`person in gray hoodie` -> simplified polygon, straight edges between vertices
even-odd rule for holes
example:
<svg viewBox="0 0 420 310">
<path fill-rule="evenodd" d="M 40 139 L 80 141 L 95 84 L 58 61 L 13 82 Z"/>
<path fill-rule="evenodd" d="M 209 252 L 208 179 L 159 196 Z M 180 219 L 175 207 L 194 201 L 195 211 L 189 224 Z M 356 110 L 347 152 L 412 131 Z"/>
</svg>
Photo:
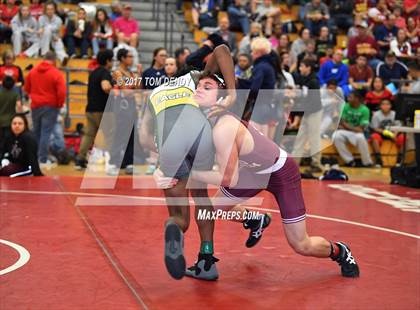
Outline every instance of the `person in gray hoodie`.
<svg viewBox="0 0 420 310">
<path fill-rule="evenodd" d="M 62 63 L 63 66 L 65 66 L 68 60 L 68 56 L 64 48 L 64 45 L 60 33 L 62 25 L 62 20 L 55 14 L 56 10 L 56 4 L 53 2 L 46 2 L 45 7 L 44 13 L 39 19 L 39 28 L 40 40 L 41 56 L 45 55 L 50 49 L 50 44 L 54 50 L 57 57 Z"/>
<path fill-rule="evenodd" d="M 29 57 L 37 57 L 39 50 L 38 23 L 35 18 L 32 17 L 30 13 L 29 6 L 25 5 L 22 5 L 19 10 L 19 13 L 12 19 L 11 23 L 11 27 L 13 32 L 12 36 L 13 50 L 15 55 L 22 55 Z M 30 46 L 22 53 L 22 49 L 24 42 Z"/>
</svg>

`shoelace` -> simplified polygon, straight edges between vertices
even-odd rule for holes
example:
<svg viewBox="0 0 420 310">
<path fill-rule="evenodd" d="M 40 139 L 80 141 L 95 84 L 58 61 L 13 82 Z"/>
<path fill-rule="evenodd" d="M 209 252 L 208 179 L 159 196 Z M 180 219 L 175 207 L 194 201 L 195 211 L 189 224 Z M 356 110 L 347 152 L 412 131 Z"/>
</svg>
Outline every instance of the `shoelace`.
<svg viewBox="0 0 420 310">
<path fill-rule="evenodd" d="M 262 234 L 264 229 L 263 227 L 265 218 L 265 215 L 263 215 L 263 217 L 261 219 L 260 224 L 257 230 L 253 231 L 252 234 L 253 237 L 258 239 Z"/>
<path fill-rule="evenodd" d="M 353 257 L 351 252 L 346 250 L 347 255 L 346 260 L 348 262 L 351 264 L 356 264 L 355 259 Z"/>
</svg>

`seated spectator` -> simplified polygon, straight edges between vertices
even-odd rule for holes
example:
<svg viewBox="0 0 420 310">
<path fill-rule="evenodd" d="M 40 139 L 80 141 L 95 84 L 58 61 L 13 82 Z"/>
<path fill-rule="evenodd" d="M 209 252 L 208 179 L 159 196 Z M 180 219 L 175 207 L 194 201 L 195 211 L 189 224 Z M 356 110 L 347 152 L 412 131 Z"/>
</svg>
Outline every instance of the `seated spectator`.
<svg viewBox="0 0 420 310">
<path fill-rule="evenodd" d="M 298 55 L 304 51 L 307 43 L 311 38 L 310 30 L 307 28 L 302 28 L 299 33 L 299 38 L 293 41 L 290 51 L 291 64 L 296 63 Z"/>
<path fill-rule="evenodd" d="M 89 44 L 92 32 L 92 27 L 91 23 L 87 20 L 86 16 L 86 12 L 83 8 L 79 8 L 77 16 L 77 21 L 69 20 L 66 27 L 66 40 L 68 52 L 70 58 L 75 58 L 76 47 L 80 47 L 80 53 L 79 58 L 87 59 L 88 57 L 87 53 L 88 53 Z"/>
<path fill-rule="evenodd" d="M 237 58 L 237 63 L 235 66 L 235 77 L 243 79 L 250 79 L 252 75 L 252 62 L 250 56 L 247 54 L 239 54 Z"/>
<path fill-rule="evenodd" d="M 174 77 L 178 70 L 177 65 L 176 59 L 173 57 L 167 57 L 165 61 L 165 67 L 164 65 L 165 73 L 165 74 L 167 78 L 171 78 Z M 166 79 L 166 81 L 170 81 L 170 79 Z"/>
<path fill-rule="evenodd" d="M 353 24 L 353 16 L 354 2 L 351 0 L 332 0 L 330 3 L 329 10 L 332 17 L 334 25 L 338 28 L 347 31 Z"/>
<path fill-rule="evenodd" d="M 11 24 L 12 29 L 13 33 L 12 37 L 14 54 L 19 56 L 26 57 L 36 57 L 38 56 L 40 45 L 39 47 L 38 27 L 38 23 L 36 19 L 30 15 L 29 8 L 27 5 L 22 5 L 19 10 L 19 13 L 12 19 Z M 27 46 L 26 50 L 23 53 L 22 50 L 23 46 Z"/>
<path fill-rule="evenodd" d="M 280 53 L 279 57 L 280 67 L 284 75 L 284 72 L 288 72 L 290 75 L 290 54 L 286 51 L 281 53 Z M 294 86 L 294 82 L 293 80 L 293 84 Z"/>
<path fill-rule="evenodd" d="M 273 50 L 277 49 L 278 48 L 280 39 L 283 33 L 282 31 L 282 27 L 281 23 L 276 23 L 274 26 L 274 30 L 272 35 L 270 36 L 269 40 L 271 44 Z"/>
<path fill-rule="evenodd" d="M 332 59 L 324 63 L 320 68 L 319 74 L 318 74 L 320 81 L 321 86 L 326 85 L 329 80 L 334 79 L 337 81 L 337 85 L 341 87 L 346 97 L 349 92 L 349 87 L 348 83 L 349 75 L 348 66 L 342 62 L 343 54 L 342 50 L 338 49 L 334 53 Z"/>
<path fill-rule="evenodd" d="M 15 83 L 14 79 L 10 76 L 5 76 L 2 81 L 2 87 L 0 90 L 0 142 L 4 139 L 9 132 L 11 121 L 16 112 L 21 113 L 22 111 L 22 104 L 19 96 L 13 89 Z"/>
<path fill-rule="evenodd" d="M 110 20 L 113 22 L 118 18 L 122 16 L 122 10 L 121 3 L 117 0 L 116 0 L 111 3 L 111 9 Z"/>
<path fill-rule="evenodd" d="M 38 176 L 43 176 L 38 163 L 37 152 L 37 143 L 31 132 L 29 131 L 27 119 L 24 115 L 18 114 L 12 118 L 10 126 L 11 135 L 8 136 L 5 140 L 0 143 L 0 176 L 5 176 L 14 177 L 31 175 Z"/>
<path fill-rule="evenodd" d="M 407 29 L 406 19 L 402 16 L 403 11 L 401 7 L 398 6 L 394 8 L 392 13 L 395 17 L 395 26 L 400 29 Z"/>
<path fill-rule="evenodd" d="M 151 90 L 161 85 L 162 81 L 165 76 L 165 64 L 167 57 L 167 52 L 165 48 L 161 47 L 155 49 L 153 53 L 153 60 L 151 66 L 143 72 L 142 78 L 142 82 L 143 88 Z"/>
<path fill-rule="evenodd" d="M 100 8 L 96 10 L 95 18 L 92 25 L 93 36 L 92 41 L 93 54 L 95 58 L 99 51 L 100 47 L 111 50 L 113 49 L 113 30 L 111 22 L 107 14 L 106 10 Z"/>
<path fill-rule="evenodd" d="M 305 5 L 305 12 L 304 14 L 305 18 L 304 23 L 306 28 L 310 30 L 311 35 L 318 36 L 322 26 L 327 26 L 330 18 L 328 6 L 320 0 L 313 0 Z"/>
<path fill-rule="evenodd" d="M 17 14 L 19 10 L 19 6 L 15 5 L 15 0 L 6 0 L 5 3 L 0 5 L 0 42 L 10 42 L 10 41 L 12 34 L 11 21 L 16 14 Z"/>
<path fill-rule="evenodd" d="M 364 95 L 371 86 L 374 74 L 372 69 L 368 66 L 367 61 L 367 57 L 364 55 L 358 55 L 356 59 L 356 64 L 351 65 L 349 69 L 349 82 L 352 91 L 357 90 Z"/>
<path fill-rule="evenodd" d="M 236 35 L 230 31 L 229 30 L 229 20 L 227 17 L 223 17 L 219 19 L 219 30 L 215 32 L 222 37 L 225 42 L 227 42 L 228 45 L 230 49 L 231 53 L 232 56 L 236 55 L 237 51 Z"/>
<path fill-rule="evenodd" d="M 420 21 L 416 21 L 416 19 L 412 17 L 407 18 L 407 33 L 406 33 L 413 51 L 418 50 L 420 47 Z"/>
<path fill-rule="evenodd" d="M 388 8 L 387 4 L 387 0 L 377 0 L 376 4 L 372 5 L 368 10 L 368 14 L 367 15 L 369 19 L 369 23 L 371 23 L 377 26 L 382 25 L 388 15 L 392 13 L 390 11 Z"/>
<path fill-rule="evenodd" d="M 384 83 L 381 77 L 378 76 L 373 79 L 371 87 L 371 90 L 366 94 L 365 99 L 366 106 L 368 107 L 371 112 L 376 111 L 380 108 L 379 107 L 381 101 L 386 99 L 389 100 L 393 100 L 393 96 L 391 92 L 386 88 Z"/>
<path fill-rule="evenodd" d="M 408 38 L 406 34 L 406 30 L 402 29 L 399 29 L 397 33 L 397 37 L 393 39 L 390 43 L 390 51 L 394 53 L 398 58 L 399 60 L 406 61 L 413 58 L 412 50 Z"/>
<path fill-rule="evenodd" d="M 334 35 L 330 32 L 328 27 L 324 26 L 323 26 L 320 31 L 320 35 L 319 36 L 316 40 L 316 52 L 318 56 L 319 57 L 323 57 L 326 55 L 326 51 L 328 47 L 335 47 L 336 43 L 336 39 Z"/>
<path fill-rule="evenodd" d="M 117 38 L 118 43 L 126 43 L 133 47 L 137 47 L 138 43 L 139 35 L 139 30 L 138 23 L 136 19 L 131 18 L 131 9 L 132 9 L 130 4 L 125 4 L 123 7 L 122 15 L 115 20 L 113 24 L 114 28 Z"/>
<path fill-rule="evenodd" d="M 175 57 L 177 64 L 178 71 L 180 72 L 186 68 L 186 59 L 191 53 L 190 49 L 186 47 L 182 47 L 175 50 Z"/>
<path fill-rule="evenodd" d="M 0 84 L 6 76 L 9 76 L 13 78 L 15 84 L 13 90 L 17 93 L 22 97 L 22 91 L 21 87 L 22 87 L 24 83 L 24 79 L 22 71 L 20 67 L 14 64 L 15 58 L 15 57 L 12 51 L 8 50 L 7 50 L 2 54 L 3 63 L 0 67 Z"/>
<path fill-rule="evenodd" d="M 395 25 L 395 16 L 392 14 L 388 14 L 390 15 L 387 15 L 385 20 L 383 24 L 379 25 L 374 28 L 374 35 L 377 42 L 380 48 L 382 58 L 387 52 L 390 48 L 390 43 L 397 35 L 398 29 Z"/>
<path fill-rule="evenodd" d="M 404 13 L 406 13 L 403 15 L 411 17 L 418 16 L 419 6 L 419 4 L 417 0 L 403 0 Z"/>
<path fill-rule="evenodd" d="M 244 35 L 248 34 L 250 30 L 250 23 L 249 19 L 250 9 L 245 5 L 243 0 L 234 0 L 232 4 L 228 6 L 227 10 L 230 23 L 230 24 L 233 29 L 241 31 Z"/>
<path fill-rule="evenodd" d="M 251 0 L 251 12 L 256 16 L 255 19 L 258 22 L 265 22 L 265 30 L 264 32 L 267 37 L 271 36 L 272 32 L 273 24 L 280 20 L 280 16 L 281 12 L 279 8 L 274 6 L 272 0 L 264 0 L 260 2 L 256 0 Z"/>
<path fill-rule="evenodd" d="M 325 56 L 320 58 L 319 62 L 319 66 L 321 66 L 326 62 L 333 59 L 332 58 L 332 57 L 334 53 L 334 47 L 330 46 L 328 46 L 325 51 L 326 55 Z"/>
<path fill-rule="evenodd" d="M 372 160 L 369 153 L 368 143 L 364 134 L 365 129 L 369 126 L 370 112 L 368 108 L 362 104 L 363 97 L 357 92 L 351 92 L 348 98 L 348 103 L 345 104 L 342 111 L 340 123 L 338 129 L 333 136 L 333 142 L 340 156 L 344 161 L 346 166 L 351 167 L 355 167 L 356 165 L 352 153 L 348 150 L 347 143 L 356 146 L 361 156 L 363 166 L 368 167 L 372 166 Z"/>
<path fill-rule="evenodd" d="M 402 91 L 403 93 L 414 94 L 420 94 L 420 63 L 413 61 L 408 64 L 409 72 L 407 77 L 410 81 L 411 82 L 407 84 L 403 86 L 402 87 Z"/>
<path fill-rule="evenodd" d="M 30 0 L 30 4 L 29 9 L 31 16 L 37 20 L 38 21 L 40 16 L 43 14 L 44 9 L 43 0 Z"/>
<path fill-rule="evenodd" d="M 392 82 L 398 87 L 399 83 L 391 80 L 407 79 L 408 68 L 402 62 L 398 61 L 394 52 L 390 51 L 386 55 L 384 63 L 379 64 L 376 70 L 376 75 L 382 78 L 386 86 L 387 85 Z"/>
<path fill-rule="evenodd" d="M 363 19 L 367 18 L 367 17 L 369 6 L 368 0 L 354 0 L 354 8 L 353 12 L 355 16 L 355 18 L 359 18 Z"/>
<path fill-rule="evenodd" d="M 278 54 L 282 54 L 280 53 L 285 52 L 289 53 L 290 47 L 290 40 L 288 34 L 282 34 L 279 39 L 278 44 L 276 49 L 277 49 Z"/>
<path fill-rule="evenodd" d="M 320 126 L 321 130 L 321 137 L 325 138 L 329 138 L 329 134 L 337 128 L 332 128 L 332 123 L 340 117 L 340 112 L 342 108 L 341 104 L 344 99 L 344 95 L 342 89 L 338 86 L 336 80 L 332 79 L 323 87 L 321 89 L 321 101 L 323 109 L 323 114 L 321 124 Z"/>
<path fill-rule="evenodd" d="M 251 54 L 251 41 L 256 38 L 259 37 L 263 37 L 262 31 L 262 27 L 259 23 L 255 22 L 254 21 L 251 25 L 249 34 L 245 36 L 244 36 L 240 42 L 239 47 L 239 53 L 244 54 Z"/>
<path fill-rule="evenodd" d="M 217 27 L 217 16 L 220 9 L 220 0 L 193 0 L 192 15 L 193 24 L 196 29 L 201 29 L 205 27 L 209 27 L 213 28 Z"/>
<path fill-rule="evenodd" d="M 315 51 L 316 51 L 316 45 L 315 41 L 311 39 L 307 43 L 304 51 L 298 55 L 297 59 L 297 63 L 292 65 L 290 68 L 290 72 L 294 72 L 297 68 L 299 68 L 300 64 L 303 59 L 307 59 L 311 61 L 312 61 L 313 65 L 313 69 L 312 67 L 313 72 L 318 72 L 319 68 L 319 60 L 318 56 Z"/>
<path fill-rule="evenodd" d="M 61 61 L 64 67 L 67 63 L 68 59 L 68 55 L 64 49 L 64 45 L 61 36 L 61 28 L 63 23 L 60 17 L 56 16 L 56 4 L 53 2 L 47 2 L 45 5 L 44 14 L 40 17 L 39 22 L 40 45 L 41 55 L 45 56 L 48 51 L 50 51 L 50 45 L 52 46 L 58 59 Z"/>
<path fill-rule="evenodd" d="M 356 15 L 355 15 L 354 19 L 354 23 L 353 24 L 349 29 L 347 33 L 347 36 L 349 40 L 353 37 L 355 37 L 359 35 L 358 30 L 358 26 L 356 25 L 360 25 L 361 22 L 364 21 L 360 16 Z M 368 26 L 367 23 L 366 25 Z"/>
<path fill-rule="evenodd" d="M 347 55 L 350 60 L 355 60 L 358 55 L 362 54 L 367 55 L 370 67 L 371 66 L 374 70 L 379 62 L 378 58 L 379 54 L 379 47 L 374 37 L 369 34 L 368 25 L 364 20 L 357 25 L 358 32 L 358 36 L 352 37 L 349 42 L 348 49 L 348 53 Z"/>
<path fill-rule="evenodd" d="M 369 140 L 370 140 L 374 153 L 375 161 L 377 167 L 383 167 L 383 162 L 381 156 L 380 147 L 384 139 L 388 140 L 392 140 L 396 145 L 398 149 L 398 154 L 397 163 L 401 162 L 403 146 L 405 142 L 405 139 L 403 134 L 391 131 L 386 127 L 393 126 L 400 126 L 402 122 L 395 120 L 396 113 L 392 109 L 392 105 L 391 101 L 387 99 L 383 99 L 380 104 L 380 109 L 373 113 L 372 119 L 370 125 L 372 133 Z"/>
</svg>

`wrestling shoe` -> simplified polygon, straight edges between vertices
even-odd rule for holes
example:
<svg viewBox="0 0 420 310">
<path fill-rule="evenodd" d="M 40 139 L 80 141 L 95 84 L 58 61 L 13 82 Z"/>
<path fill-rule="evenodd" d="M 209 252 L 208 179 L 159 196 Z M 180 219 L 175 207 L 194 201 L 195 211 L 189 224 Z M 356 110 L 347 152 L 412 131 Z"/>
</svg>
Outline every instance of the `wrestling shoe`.
<svg viewBox="0 0 420 310">
<path fill-rule="evenodd" d="M 183 237 L 183 233 L 177 224 L 173 222 L 166 223 L 165 232 L 165 264 L 168 271 L 170 275 L 174 278 L 179 280 L 185 276 L 186 263 L 183 252 L 184 242 Z"/>
<path fill-rule="evenodd" d="M 250 248 L 256 245 L 262 237 L 262 234 L 264 230 L 265 229 L 270 225 L 271 221 L 271 215 L 267 213 L 260 215 L 258 219 L 254 219 L 245 221 L 243 223 L 244 228 L 246 229 L 250 229 L 250 233 L 248 238 L 246 242 L 246 247 Z"/>
<path fill-rule="evenodd" d="M 218 279 L 218 273 L 217 268 L 215 263 L 219 261 L 219 260 L 211 254 L 203 254 L 199 253 L 198 259 L 194 265 L 188 268 L 185 272 L 185 276 L 192 277 L 198 279 L 210 281 L 214 281 Z"/>
<path fill-rule="evenodd" d="M 339 250 L 337 257 L 331 259 L 336 262 L 340 265 L 341 269 L 342 276 L 347 277 L 359 277 L 359 268 L 351 252 L 349 247 L 345 244 L 341 242 L 334 243 L 338 246 Z"/>
</svg>

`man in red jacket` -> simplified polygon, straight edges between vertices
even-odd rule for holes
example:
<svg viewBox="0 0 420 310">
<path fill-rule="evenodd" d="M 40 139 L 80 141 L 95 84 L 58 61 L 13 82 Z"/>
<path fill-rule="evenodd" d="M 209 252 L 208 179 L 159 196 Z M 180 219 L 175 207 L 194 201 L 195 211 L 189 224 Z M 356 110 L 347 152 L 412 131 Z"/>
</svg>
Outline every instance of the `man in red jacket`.
<svg viewBox="0 0 420 310">
<path fill-rule="evenodd" d="M 56 55 L 52 52 L 47 52 L 42 62 L 32 69 L 29 73 L 24 87 L 31 99 L 31 107 L 34 132 L 38 142 L 38 157 L 42 167 L 48 164 L 48 149 L 49 141 L 53 128 L 56 123 L 60 108 L 64 105 L 66 94 L 66 86 L 63 74 L 56 68 Z"/>
</svg>

